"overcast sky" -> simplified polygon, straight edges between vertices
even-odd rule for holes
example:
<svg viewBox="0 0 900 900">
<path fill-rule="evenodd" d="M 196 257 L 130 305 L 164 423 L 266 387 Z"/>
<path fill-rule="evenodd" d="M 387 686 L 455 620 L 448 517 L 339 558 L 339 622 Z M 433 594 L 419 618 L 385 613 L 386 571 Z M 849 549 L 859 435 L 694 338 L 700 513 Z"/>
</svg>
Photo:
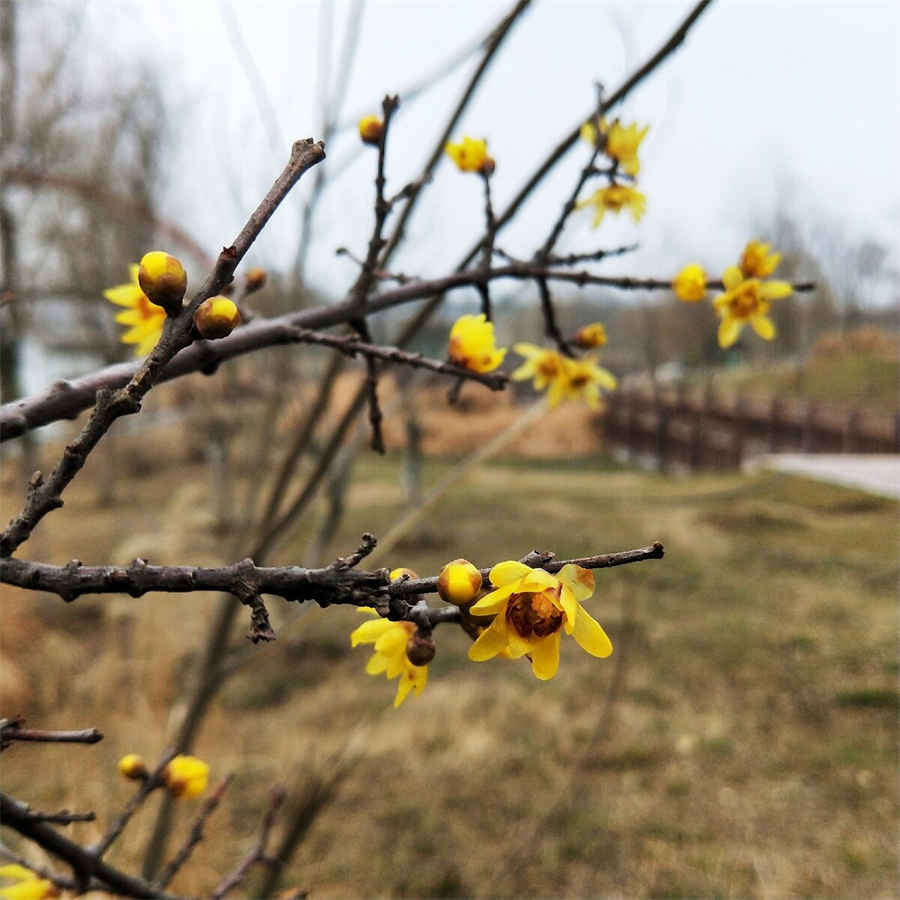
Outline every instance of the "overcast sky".
<svg viewBox="0 0 900 900">
<path fill-rule="evenodd" d="M 900 3 L 719 0 L 697 21 L 685 45 L 619 107 L 622 119 L 652 125 L 643 147 L 640 186 L 648 198 L 647 214 L 639 226 L 609 217 L 602 228 L 592 232 L 587 212 L 574 218 L 560 247 L 570 251 L 640 240 L 641 250 L 607 270 L 668 277 L 683 263 L 698 258 L 717 271 L 732 263 L 754 226 L 781 206 L 808 223 L 844 223 L 849 240 L 872 236 L 896 247 L 900 214 L 898 75 Z M 168 78 L 167 94 L 176 112 L 178 153 L 169 163 L 166 211 L 213 250 L 231 239 L 284 163 L 290 139 L 320 135 L 316 103 L 323 13 L 320 5 L 274 0 L 121 0 L 90 0 L 88 26 L 92 41 L 102 40 L 108 61 L 151 57 Z M 591 110 L 596 79 L 612 90 L 666 38 L 691 5 L 687 2 L 535 2 L 511 34 L 458 131 L 487 138 L 498 165 L 493 185 L 500 209 L 553 144 Z M 392 3 L 366 2 L 345 111 L 377 110 L 381 95 L 403 87 L 496 21 L 510 3 Z M 454 264 L 483 224 L 479 179 L 462 176 L 445 161 L 411 223 L 411 246 L 396 262 L 404 270 L 436 276 Z M 333 249 L 343 243 L 362 253 L 371 226 L 374 152 L 362 154 L 323 198 L 309 271 L 316 283 L 337 297 L 355 274 L 350 262 L 334 259 Z M 473 69 L 473 60 L 396 118 L 389 147 L 388 186 L 396 190 L 419 170 L 447 114 Z M 530 254 L 545 235 L 585 155 L 574 151 L 498 242 L 515 253 Z M 279 212 L 253 252 L 256 262 L 287 267 L 294 254 L 302 195 Z M 235 21 L 277 116 L 275 139 L 240 61 L 229 19 Z M 326 166 L 338 166 L 358 141 L 351 132 L 330 141 Z M 338 55 L 351 4 L 338 2 L 333 15 L 333 58 Z"/>
</svg>

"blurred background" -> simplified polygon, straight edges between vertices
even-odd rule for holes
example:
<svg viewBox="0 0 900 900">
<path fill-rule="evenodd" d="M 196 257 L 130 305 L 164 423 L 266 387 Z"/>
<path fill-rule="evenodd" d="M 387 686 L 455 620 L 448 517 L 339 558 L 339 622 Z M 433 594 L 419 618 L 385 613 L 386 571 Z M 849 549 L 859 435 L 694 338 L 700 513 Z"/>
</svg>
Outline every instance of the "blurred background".
<svg viewBox="0 0 900 900">
<path fill-rule="evenodd" d="M 212 701 L 195 717 L 210 627 L 224 607 L 214 595 L 82 598 L 74 604 L 4 588 L 0 707 L 45 728 L 101 727 L 107 738 L 94 748 L 17 747 L 3 758 L 7 788 L 34 806 L 97 810 L 101 825 L 72 825 L 67 833 L 87 844 L 131 792 L 113 771 L 125 751 L 154 757 L 196 717 L 192 749 L 235 782 L 204 843 L 172 888 L 193 895 L 209 889 L 250 847 L 273 783 L 291 790 L 279 840 L 294 842 L 282 882 L 324 896 L 848 897 L 893 895 L 897 873 L 897 508 L 889 478 L 867 494 L 846 485 L 852 457 L 898 452 L 898 26 L 896 4 L 713 2 L 672 57 L 618 109 L 623 121 L 651 125 L 641 152 L 645 218 L 608 217 L 596 232 L 586 211 L 569 219 L 558 253 L 638 243 L 634 252 L 605 261 L 596 272 L 668 279 L 690 261 L 718 277 L 752 237 L 769 241 L 784 257 L 775 277 L 818 283 L 773 309 L 780 336 L 769 344 L 751 334 L 722 352 L 711 310 L 662 293 L 560 287 L 555 293 L 564 332 L 600 319 L 610 335 L 601 360 L 622 382 L 599 413 L 571 403 L 527 422 L 534 396 L 526 387 L 496 395 L 470 384 L 451 408 L 445 383 L 399 371 L 381 381 L 387 455 L 370 452 L 365 417 L 347 417 L 365 370 L 308 347 L 270 349 L 154 389 L 140 417 L 119 421 L 23 554 L 46 561 L 222 564 L 258 550 L 268 523 L 312 487 L 264 552 L 268 563 L 316 565 L 353 551 L 363 530 L 384 538 L 372 565 L 408 566 L 427 576 L 458 555 L 483 566 L 539 548 L 571 557 L 665 542 L 666 559 L 599 573 L 591 608 L 617 647 L 609 661 L 591 660 L 569 641 L 557 679 L 539 684 L 525 665 L 467 662 L 465 635 L 441 631 L 426 693 L 393 711 L 394 685 L 364 675 L 366 652 L 348 647 L 356 613 L 269 604 L 278 641 L 253 648 L 240 614 L 218 659 Z M 499 3 L 274 2 L 0 1 L 1 373 L 4 402 L 131 356 L 102 290 L 128 280 L 128 265 L 156 246 L 181 257 L 195 286 L 271 184 L 297 137 L 325 138 L 328 156 L 281 206 L 245 261 L 269 272 L 251 306 L 264 315 L 341 300 L 358 272 L 339 246 L 363 256 L 371 228 L 375 153 L 360 146 L 355 124 L 390 92 L 401 95 L 388 149 L 388 192 L 417 177 L 483 54 L 483 41 L 510 7 Z M 686 3 L 533 3 L 512 28 L 455 131 L 489 140 L 496 208 L 503 209 L 555 144 L 592 111 L 598 80 L 610 93 L 663 43 L 689 9 Z M 483 229 L 481 184 L 439 162 L 390 268 L 434 278 L 451 271 Z M 543 240 L 586 159 L 578 147 L 540 185 L 497 243 L 527 259 Z M 23 474 L 52 464 L 78 423 L 64 422 L 1 445 L 3 515 L 21 506 Z M 494 290 L 499 343 L 542 339 L 535 287 L 502 282 Z M 453 292 L 411 346 L 442 358 L 451 321 L 480 307 L 476 290 Z M 114 862 L 140 870 L 157 814 L 151 803 L 111 854 Z M 834 458 L 825 482 L 778 471 L 784 452 Z M 404 306 L 372 319 L 374 338 L 390 343 L 412 313 Z M 323 377 L 332 385 L 323 419 L 308 428 Z M 177 808 L 170 853 L 189 825 L 189 810 Z"/>
</svg>

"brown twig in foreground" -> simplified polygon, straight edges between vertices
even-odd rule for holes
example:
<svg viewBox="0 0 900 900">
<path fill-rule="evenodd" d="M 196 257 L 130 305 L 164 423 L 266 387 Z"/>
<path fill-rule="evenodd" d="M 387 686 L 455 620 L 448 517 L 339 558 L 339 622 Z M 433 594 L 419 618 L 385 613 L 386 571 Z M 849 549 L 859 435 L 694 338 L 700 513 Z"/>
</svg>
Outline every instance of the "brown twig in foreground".
<svg viewBox="0 0 900 900">
<path fill-rule="evenodd" d="M 54 731 L 27 728 L 23 727 L 25 720 L 22 716 L 9 719 L 0 719 L 0 750 L 4 749 L 14 741 L 19 741 L 53 743 L 95 743 L 103 740 L 103 733 L 94 728 L 76 730 Z"/>
</svg>

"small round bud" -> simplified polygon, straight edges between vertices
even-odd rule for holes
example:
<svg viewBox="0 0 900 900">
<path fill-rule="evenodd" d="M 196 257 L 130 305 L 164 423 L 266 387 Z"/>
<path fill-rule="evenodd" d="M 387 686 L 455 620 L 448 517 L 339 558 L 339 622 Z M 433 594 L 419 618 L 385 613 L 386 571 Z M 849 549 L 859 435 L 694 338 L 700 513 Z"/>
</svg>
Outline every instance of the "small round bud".
<svg viewBox="0 0 900 900">
<path fill-rule="evenodd" d="M 234 302 L 228 298 L 220 295 L 206 299 L 200 304 L 194 314 L 194 324 L 201 337 L 208 339 L 216 339 L 228 336 L 240 322 L 240 313 Z"/>
<path fill-rule="evenodd" d="M 577 332 L 574 339 L 574 343 L 578 346 L 584 349 L 590 349 L 604 346 L 607 342 L 607 336 L 604 325 L 598 321 L 584 326 Z"/>
<path fill-rule="evenodd" d="M 131 753 L 124 756 L 118 761 L 118 770 L 124 777 L 134 780 L 142 780 L 148 777 L 149 773 L 144 759 L 140 755 Z"/>
<path fill-rule="evenodd" d="M 494 173 L 496 166 L 494 158 L 488 155 L 486 155 L 480 167 L 479 171 L 485 176 L 489 177 Z"/>
<path fill-rule="evenodd" d="M 144 255 L 141 260 L 138 273 L 139 285 L 151 303 L 163 307 L 169 316 L 173 316 L 180 312 L 187 284 L 186 272 L 178 259 L 162 251 L 152 251 Z"/>
<path fill-rule="evenodd" d="M 183 755 L 178 755 L 172 759 L 163 771 L 163 777 L 170 792 L 175 796 L 182 796 L 193 797 L 198 796 L 206 790 L 209 770 L 208 764 L 196 757 Z"/>
<path fill-rule="evenodd" d="M 433 660 L 436 650 L 435 643 L 430 633 L 424 633 L 417 629 L 409 638 L 406 647 L 406 655 L 410 663 L 416 666 L 425 666 Z"/>
<path fill-rule="evenodd" d="M 249 270 L 246 275 L 246 293 L 248 294 L 259 290 L 265 285 L 267 278 L 267 273 L 265 269 L 258 267 L 254 267 Z"/>
<path fill-rule="evenodd" d="M 410 580 L 418 579 L 418 574 L 409 568 L 403 567 L 399 567 L 390 571 L 389 576 L 390 581 L 394 581 L 402 578 L 405 576 Z"/>
<path fill-rule="evenodd" d="M 382 138 L 384 131 L 384 125 L 381 119 L 375 114 L 365 116 L 360 120 L 358 125 L 360 137 L 363 142 L 367 144 L 378 146 Z"/>
<path fill-rule="evenodd" d="M 482 587 L 482 576 L 478 569 L 470 562 L 461 558 L 445 564 L 438 578 L 438 591 L 442 599 L 446 602 L 461 606 L 471 603 L 478 595 Z"/>
</svg>

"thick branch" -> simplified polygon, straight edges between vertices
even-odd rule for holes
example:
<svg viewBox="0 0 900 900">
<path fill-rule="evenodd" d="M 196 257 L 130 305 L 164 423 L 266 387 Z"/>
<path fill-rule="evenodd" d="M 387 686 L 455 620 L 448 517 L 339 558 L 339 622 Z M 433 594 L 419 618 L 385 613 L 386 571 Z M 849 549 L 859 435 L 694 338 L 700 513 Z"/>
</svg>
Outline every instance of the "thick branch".
<svg viewBox="0 0 900 900">
<path fill-rule="evenodd" d="M 5 749 L 11 742 L 17 741 L 53 743 L 96 743 L 103 739 L 103 734 L 96 728 L 60 731 L 51 731 L 38 729 L 24 728 L 24 718 L 15 718 L 13 719 L 0 719 L 0 750 Z"/>
</svg>

